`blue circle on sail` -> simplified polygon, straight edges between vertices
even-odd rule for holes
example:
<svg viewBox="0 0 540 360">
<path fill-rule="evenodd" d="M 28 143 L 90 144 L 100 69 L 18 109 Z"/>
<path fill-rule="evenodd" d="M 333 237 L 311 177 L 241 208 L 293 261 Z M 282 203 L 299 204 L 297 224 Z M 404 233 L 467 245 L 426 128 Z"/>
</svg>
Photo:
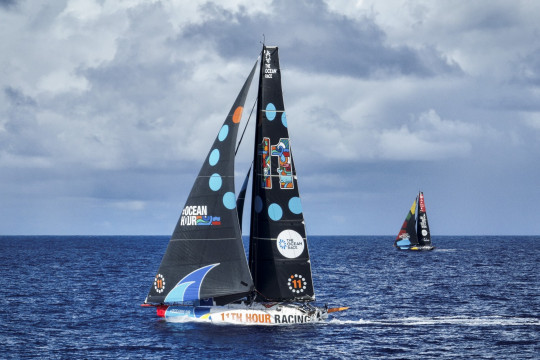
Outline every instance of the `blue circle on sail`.
<svg viewBox="0 0 540 360">
<path fill-rule="evenodd" d="M 265 110 L 266 110 L 266 115 L 267 119 L 271 121 L 275 119 L 276 115 L 276 108 L 274 104 L 272 103 L 268 103 Z"/>
<path fill-rule="evenodd" d="M 209 185 L 210 189 L 214 191 L 217 191 L 221 188 L 222 184 L 222 179 L 220 175 L 216 173 L 215 173 L 209 177 Z"/>
<path fill-rule="evenodd" d="M 219 149 L 214 149 L 211 153 L 209 157 L 209 164 L 212 166 L 216 165 L 218 163 L 220 156 L 220 154 Z"/>
<path fill-rule="evenodd" d="M 268 214 L 271 219 L 275 221 L 281 220 L 283 213 L 282 207 L 275 203 L 272 203 L 268 208 Z"/>
<path fill-rule="evenodd" d="M 224 124 L 220 131 L 218 135 L 219 142 L 225 140 L 228 134 L 229 130 L 229 126 Z"/>
<path fill-rule="evenodd" d="M 281 118 L 282 123 L 284 127 L 287 127 L 287 121 L 285 112 L 283 112 Z"/>
<path fill-rule="evenodd" d="M 223 203 L 226 208 L 231 210 L 235 208 L 236 206 L 236 201 L 235 194 L 232 192 L 228 192 L 224 194 L 223 199 Z"/>
<path fill-rule="evenodd" d="M 257 213 L 260 213 L 262 210 L 263 206 L 263 202 L 260 196 L 256 196 L 255 201 L 254 208 Z"/>
<path fill-rule="evenodd" d="M 288 203 L 289 209 L 292 213 L 297 214 L 301 214 L 302 212 L 302 208 L 301 201 L 299 197 L 294 197 L 290 199 Z"/>
</svg>

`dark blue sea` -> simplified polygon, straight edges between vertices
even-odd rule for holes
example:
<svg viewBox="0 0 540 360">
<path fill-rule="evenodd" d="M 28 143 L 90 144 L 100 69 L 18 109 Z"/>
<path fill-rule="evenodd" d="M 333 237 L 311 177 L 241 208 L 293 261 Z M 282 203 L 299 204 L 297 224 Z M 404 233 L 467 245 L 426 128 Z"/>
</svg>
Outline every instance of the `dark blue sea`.
<svg viewBox="0 0 540 360">
<path fill-rule="evenodd" d="M 141 308 L 168 242 L 168 236 L 0 236 L 0 359 L 42 358 L 61 359 L 213 359 L 217 358 L 326 359 L 354 358 L 407 359 L 540 359 L 540 237 L 483 236 L 477 237 L 434 237 L 433 242 L 438 248 L 431 252 L 401 252 L 392 248 L 393 236 L 313 236 L 309 240 L 317 298 L 319 305 L 350 306 L 350 310 L 331 316 L 329 322 L 276 327 L 202 324 L 198 323 L 170 323 L 156 317 L 154 308 Z"/>
</svg>

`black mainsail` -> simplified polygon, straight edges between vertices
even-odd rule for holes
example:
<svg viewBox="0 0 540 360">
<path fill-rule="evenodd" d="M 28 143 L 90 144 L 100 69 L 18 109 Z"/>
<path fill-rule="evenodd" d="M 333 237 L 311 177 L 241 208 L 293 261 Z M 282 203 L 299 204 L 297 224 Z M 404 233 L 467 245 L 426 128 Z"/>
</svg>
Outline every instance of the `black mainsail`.
<svg viewBox="0 0 540 360">
<path fill-rule="evenodd" d="M 259 295 L 256 301 L 310 301 L 315 299 L 304 220 L 287 126 L 287 122 L 282 95 L 281 78 L 279 63 L 278 48 L 263 46 L 258 94 L 256 135 L 255 136 L 250 235 L 249 264 L 254 283 Z"/>
<path fill-rule="evenodd" d="M 192 303 L 202 299 L 225 297 L 230 301 L 244 297 L 253 290 L 253 282 L 246 259 L 241 237 L 241 233 L 236 204 L 234 180 L 234 164 L 237 133 L 247 94 L 256 68 L 256 63 L 236 99 L 196 179 L 171 238 L 145 302 L 153 304 L 173 304 Z"/>
<path fill-rule="evenodd" d="M 423 193 L 419 191 L 418 200 L 418 208 L 417 229 L 418 241 L 421 246 L 432 246 L 427 216 Z"/>
</svg>

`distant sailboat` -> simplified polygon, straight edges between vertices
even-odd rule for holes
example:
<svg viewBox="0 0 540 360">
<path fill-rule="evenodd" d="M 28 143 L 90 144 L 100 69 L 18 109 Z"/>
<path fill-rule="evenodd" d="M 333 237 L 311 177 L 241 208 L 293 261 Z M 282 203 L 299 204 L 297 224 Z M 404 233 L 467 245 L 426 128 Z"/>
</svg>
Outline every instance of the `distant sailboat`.
<svg viewBox="0 0 540 360">
<path fill-rule="evenodd" d="M 408 250 L 425 251 L 432 250 L 435 248 L 432 244 L 423 193 L 420 191 L 418 196 L 414 201 L 410 209 L 393 246 L 401 250 Z M 415 216 L 417 205 L 418 203 L 418 214 Z"/>
<path fill-rule="evenodd" d="M 255 64 L 218 134 L 201 169 L 184 207 L 143 306 L 156 306 L 158 315 L 170 319 L 207 321 L 217 323 L 258 324 L 292 324 L 318 321 L 327 318 L 328 313 L 345 310 L 346 308 L 317 307 L 311 304 L 315 298 L 304 220 L 283 102 L 278 52 L 278 48 L 263 46 L 257 102 L 257 116 L 253 162 L 253 170 L 249 262 L 246 258 L 241 237 L 241 215 L 247 180 L 236 200 L 234 181 L 234 162 L 237 133 L 247 93 L 256 69 Z"/>
</svg>

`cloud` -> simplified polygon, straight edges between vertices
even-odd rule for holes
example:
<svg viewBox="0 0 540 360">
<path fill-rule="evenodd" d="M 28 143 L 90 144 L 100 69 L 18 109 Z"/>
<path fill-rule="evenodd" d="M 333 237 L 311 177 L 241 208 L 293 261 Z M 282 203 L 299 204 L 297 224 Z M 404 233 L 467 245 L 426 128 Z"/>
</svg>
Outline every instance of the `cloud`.
<svg viewBox="0 0 540 360">
<path fill-rule="evenodd" d="M 531 173 L 518 179 L 523 194 L 530 185 L 530 178 L 537 177 L 538 154 L 539 72 L 536 19 L 540 4 L 524 1 L 479 3 L 416 1 L 327 1 L 243 0 L 213 1 L 87 1 L 65 0 L 39 4 L 11 1 L 0 2 L 0 21 L 5 31 L 0 35 L 0 143 L 0 192 L 14 213 L 24 214 L 24 208 L 33 207 L 34 217 L 44 213 L 43 204 L 59 204 L 66 208 L 47 212 L 51 224 L 56 216 L 69 216 L 71 207 L 81 203 L 80 218 L 92 217 L 92 224 L 117 223 L 116 229 L 132 230 L 130 223 L 134 213 L 156 214 L 156 224 L 143 230 L 158 233 L 176 214 L 207 151 L 259 52 L 264 33 L 267 44 L 279 45 L 285 102 L 295 160 L 307 204 L 317 207 L 315 232 L 324 232 L 322 209 L 353 232 L 355 206 L 340 210 L 333 200 L 344 206 L 350 198 L 363 207 L 375 208 L 378 197 L 393 199 L 423 183 L 446 204 L 446 188 L 456 185 L 455 191 L 481 192 L 484 199 L 494 196 L 488 189 L 514 186 L 516 178 L 498 170 L 512 168 L 515 175 L 521 173 L 517 164 L 526 164 Z M 238 174 L 243 177 L 252 150 L 247 150 L 237 165 Z M 99 231 L 74 218 L 81 232 Z M 10 215 L 10 231 L 21 231 L 14 215 Z M 484 187 L 477 184 L 493 181 L 485 173 L 496 173 L 497 182 Z M 253 129 L 249 129 L 243 147 L 250 148 Z M 530 208 L 538 198 L 522 196 Z M 477 183 L 463 183 L 463 171 Z M 250 109 L 255 96 L 252 91 L 245 106 Z M 497 192 L 500 201 L 509 201 Z"/>
<path fill-rule="evenodd" d="M 517 71 L 516 72 L 515 81 L 523 83 L 536 87 L 540 87 L 540 48 L 537 48 L 521 56 L 520 58 L 516 60 L 515 66 Z"/>
<path fill-rule="evenodd" d="M 0 7 L 7 9 L 10 9 L 16 6 L 17 2 L 17 0 L 0 0 Z"/>
<path fill-rule="evenodd" d="M 379 134 L 378 152 L 383 159 L 404 160 L 434 160 L 448 158 L 454 158 L 465 157 L 471 154 L 472 148 L 472 141 L 481 136 L 482 131 L 479 126 L 458 121 L 444 120 L 432 109 L 423 113 L 417 118 L 413 118 L 409 123 L 402 126 L 398 129 L 392 129 Z"/>
<path fill-rule="evenodd" d="M 280 39 L 280 47 L 292 49 L 286 56 L 288 67 L 298 67 L 310 72 L 325 73 L 336 75 L 361 77 L 406 75 L 427 77 L 442 73 L 457 73 L 461 71 L 457 64 L 432 46 L 423 46 L 417 49 L 407 46 L 388 44 L 385 34 L 369 13 L 361 13 L 354 19 L 332 12 L 324 1 L 293 2 L 277 0 L 271 2 L 260 11 L 248 15 L 245 7 L 237 11 L 228 11 L 215 3 L 207 3 L 204 7 L 205 12 L 212 15 L 205 21 L 186 26 L 176 41 L 197 42 L 201 45 L 214 46 L 220 54 L 229 58 L 252 53 L 253 44 L 264 35 L 267 43 L 272 45 L 275 39 Z"/>
<path fill-rule="evenodd" d="M 113 202 L 111 205 L 117 208 L 122 210 L 135 211 L 141 211 L 145 209 L 146 207 L 146 203 L 142 201 L 122 201 L 120 202 Z"/>
</svg>

